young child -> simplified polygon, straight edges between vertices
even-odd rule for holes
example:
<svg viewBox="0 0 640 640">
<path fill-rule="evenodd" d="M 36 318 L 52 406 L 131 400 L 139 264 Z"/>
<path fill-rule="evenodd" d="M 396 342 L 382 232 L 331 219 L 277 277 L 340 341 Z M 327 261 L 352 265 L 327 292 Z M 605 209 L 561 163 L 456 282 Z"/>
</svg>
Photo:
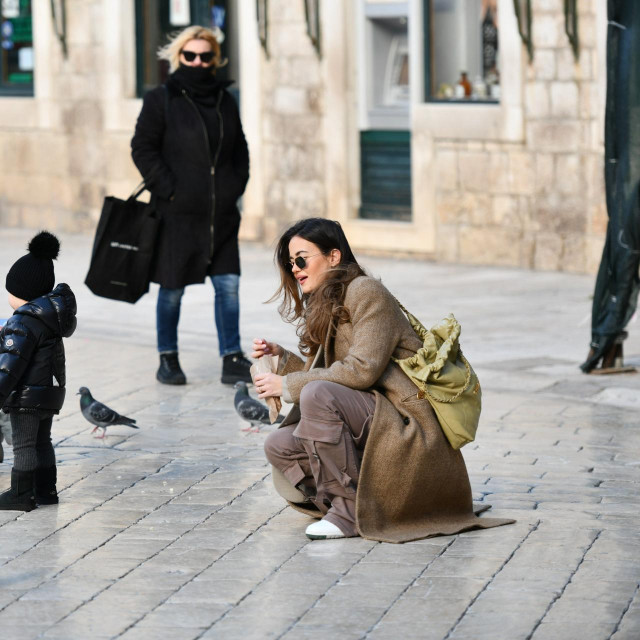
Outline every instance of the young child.
<svg viewBox="0 0 640 640">
<path fill-rule="evenodd" d="M 16 261 L 7 274 L 6 287 L 14 313 L 6 322 L 0 332 L 0 406 L 11 418 L 14 459 L 10 489 L 0 495 L 0 510 L 14 510 L 31 511 L 37 504 L 54 504 L 58 502 L 56 483 L 57 477 L 55 456 L 51 440 L 52 417 L 61 410 L 65 395 L 65 357 L 62 338 L 71 336 L 76 328 L 76 298 L 67 284 L 60 284 L 54 289 L 55 280 L 53 261 L 58 255 L 60 246 L 58 238 L 43 230 L 29 242 L 29 253 Z"/>
</svg>

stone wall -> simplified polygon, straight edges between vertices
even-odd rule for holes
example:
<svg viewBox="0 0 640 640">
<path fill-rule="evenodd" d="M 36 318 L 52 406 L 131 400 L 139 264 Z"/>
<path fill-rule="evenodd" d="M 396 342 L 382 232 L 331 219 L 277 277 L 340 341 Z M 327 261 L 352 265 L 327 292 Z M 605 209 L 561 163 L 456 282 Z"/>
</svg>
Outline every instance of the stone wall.
<svg viewBox="0 0 640 640">
<path fill-rule="evenodd" d="M 7 123 L 5 118 L 0 119 L 0 220 L 4 225 L 77 231 L 92 229 L 106 189 L 106 178 L 114 161 L 106 149 L 115 142 L 105 140 L 103 107 L 104 43 L 102 0 L 67 0 L 67 32 L 68 58 L 63 58 L 60 45 L 51 28 L 48 3 L 34 1 L 34 33 L 36 53 L 36 98 L 0 98 L 0 112 L 16 105 L 36 114 L 33 126 L 20 126 L 18 122 Z"/>
<path fill-rule="evenodd" d="M 524 70 L 524 101 L 525 143 L 461 142 L 438 141 L 436 158 L 438 229 L 437 258 L 446 261 L 517 266 L 538 269 L 557 269 L 578 272 L 594 272 L 599 263 L 607 219 L 604 190 L 601 118 L 604 99 L 598 77 L 595 0 L 579 2 L 580 56 L 576 63 L 564 29 L 563 3 L 559 0 L 533 0 L 534 60 Z"/>
<path fill-rule="evenodd" d="M 596 20 L 604 20 L 594 0 L 579 2 L 580 59 L 575 63 L 564 29 L 563 0 L 533 0 L 534 61 L 522 66 L 524 122 L 522 141 L 508 142 L 438 138 L 418 166 L 433 179 L 435 193 L 421 202 L 431 225 L 434 216 L 435 258 L 444 261 L 594 272 L 599 264 L 607 221 L 604 193 L 602 116 L 604 97 L 601 41 L 596 42 Z M 69 58 L 64 60 L 51 28 L 49 2 L 34 0 L 35 13 L 37 99 L 0 98 L 0 224 L 80 231 L 93 230 L 105 193 L 126 197 L 140 178 L 130 158 L 129 142 L 141 102 L 134 97 L 133 80 L 135 56 L 132 3 L 128 0 L 67 0 Z M 303 2 L 269 0 L 269 58 L 258 49 L 251 59 L 253 73 L 243 75 L 244 122 L 250 132 L 252 176 L 245 202 L 243 238 L 271 242 L 286 224 L 301 217 L 330 215 L 353 224 L 358 213 L 357 110 L 355 27 L 344 4 L 332 3 L 333 10 L 344 10 L 344 36 L 326 31 L 322 42 L 332 42 L 321 61 L 307 36 Z M 379 226 L 378 222 L 349 230 L 359 248 L 376 249 L 381 234 L 403 244 L 400 225 Z M 240 38 L 241 52 L 257 45 L 254 4 L 250 3 Z M 256 97 L 252 115 L 246 103 Z"/>
<path fill-rule="evenodd" d="M 270 0 L 269 5 L 269 59 L 263 57 L 261 72 L 262 113 L 262 156 L 256 160 L 262 163 L 264 174 L 264 232 L 266 237 L 277 236 L 283 226 L 290 221 L 310 216 L 324 216 L 326 211 L 324 138 L 326 134 L 324 126 L 323 87 L 319 59 L 307 34 L 303 3 L 286 0 Z"/>
</svg>

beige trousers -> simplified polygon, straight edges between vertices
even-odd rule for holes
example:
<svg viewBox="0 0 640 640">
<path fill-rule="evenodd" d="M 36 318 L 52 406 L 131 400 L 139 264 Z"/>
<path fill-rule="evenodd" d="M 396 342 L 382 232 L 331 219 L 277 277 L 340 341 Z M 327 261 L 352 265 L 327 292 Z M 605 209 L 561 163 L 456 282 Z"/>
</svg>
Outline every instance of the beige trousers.
<svg viewBox="0 0 640 640">
<path fill-rule="evenodd" d="M 301 489 L 324 515 L 325 519 L 338 526 L 346 536 L 357 536 L 355 503 L 360 465 L 375 407 L 375 397 L 373 393 L 354 390 L 332 382 L 322 381 L 313 381 L 304 386 L 300 399 L 301 420 L 296 424 L 285 426 L 269 434 L 265 442 L 265 454 L 270 463 L 281 471 L 293 486 L 299 485 Z"/>
</svg>

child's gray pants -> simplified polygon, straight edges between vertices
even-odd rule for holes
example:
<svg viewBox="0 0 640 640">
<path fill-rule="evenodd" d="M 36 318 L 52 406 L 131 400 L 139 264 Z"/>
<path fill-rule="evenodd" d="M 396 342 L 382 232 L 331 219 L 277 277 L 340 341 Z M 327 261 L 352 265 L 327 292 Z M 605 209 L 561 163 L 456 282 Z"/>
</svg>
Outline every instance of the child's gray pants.
<svg viewBox="0 0 640 640">
<path fill-rule="evenodd" d="M 48 468 L 56 465 L 55 455 L 51 440 L 52 415 L 39 413 L 14 413 L 10 414 L 12 430 L 14 460 L 13 467 L 19 471 L 32 471 L 38 468 Z"/>
</svg>

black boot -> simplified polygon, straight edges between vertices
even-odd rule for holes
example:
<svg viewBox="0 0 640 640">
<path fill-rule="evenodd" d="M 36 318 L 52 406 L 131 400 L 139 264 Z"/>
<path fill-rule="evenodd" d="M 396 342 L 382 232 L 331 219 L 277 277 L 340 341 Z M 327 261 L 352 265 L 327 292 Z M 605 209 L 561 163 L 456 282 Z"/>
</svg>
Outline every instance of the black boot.
<svg viewBox="0 0 640 640">
<path fill-rule="evenodd" d="M 221 382 L 225 384 L 233 384 L 240 381 L 248 383 L 252 382 L 250 371 L 251 363 L 247 358 L 246 359 L 241 351 L 237 353 L 230 354 L 223 357 L 223 364 Z"/>
<path fill-rule="evenodd" d="M 11 475 L 11 488 L 0 495 L 0 510 L 32 511 L 36 506 L 33 493 L 34 489 L 34 471 L 19 471 L 12 468 Z"/>
<path fill-rule="evenodd" d="M 55 464 L 54 466 L 45 468 L 37 468 L 35 472 L 34 483 L 34 491 L 36 503 L 40 505 L 45 505 L 58 504 L 59 501 L 56 487 L 57 475 L 57 470 Z"/>
<path fill-rule="evenodd" d="M 156 375 L 157 380 L 163 384 L 178 385 L 182 385 L 186 384 L 186 377 L 180 366 L 177 352 L 173 352 L 169 353 L 160 353 L 160 365 Z"/>
</svg>

